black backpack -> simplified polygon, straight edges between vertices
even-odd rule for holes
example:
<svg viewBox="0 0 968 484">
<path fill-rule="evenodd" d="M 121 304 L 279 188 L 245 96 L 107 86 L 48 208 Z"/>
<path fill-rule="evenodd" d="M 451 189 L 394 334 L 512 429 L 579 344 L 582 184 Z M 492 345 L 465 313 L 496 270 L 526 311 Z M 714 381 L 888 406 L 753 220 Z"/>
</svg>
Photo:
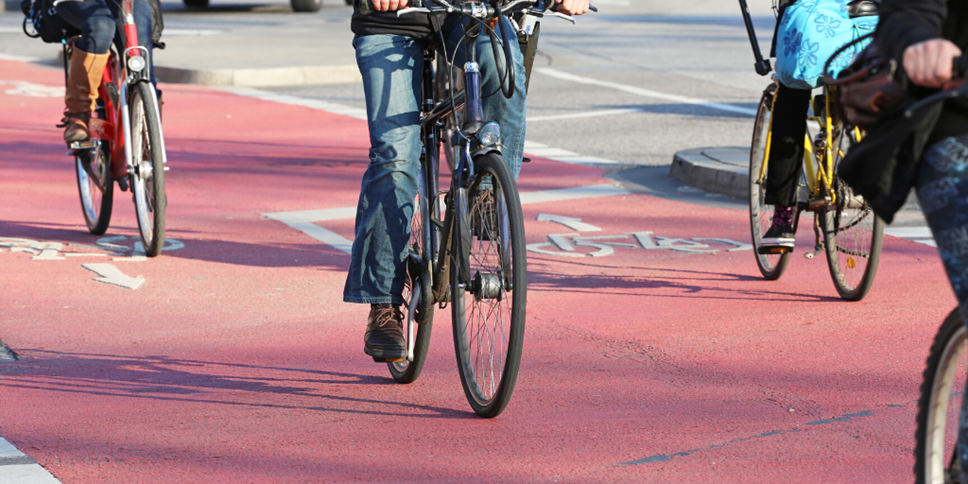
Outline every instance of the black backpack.
<svg viewBox="0 0 968 484">
<path fill-rule="evenodd" d="M 79 35 L 80 31 L 70 25 L 57 15 L 53 0 L 22 0 L 21 9 L 25 16 L 23 27 L 25 34 L 33 38 L 40 38 L 47 43 L 60 43 L 72 36 Z M 152 38 L 157 47 L 164 48 L 164 44 L 159 42 L 164 26 L 160 0 L 146 0 L 151 9 L 151 18 Z"/>
<path fill-rule="evenodd" d="M 33 38 L 40 38 L 47 43 L 60 43 L 70 37 L 80 34 L 78 30 L 71 26 L 58 15 L 54 6 L 54 0 L 22 0 L 21 7 L 25 17 L 23 24 L 23 29 L 26 35 Z"/>
</svg>

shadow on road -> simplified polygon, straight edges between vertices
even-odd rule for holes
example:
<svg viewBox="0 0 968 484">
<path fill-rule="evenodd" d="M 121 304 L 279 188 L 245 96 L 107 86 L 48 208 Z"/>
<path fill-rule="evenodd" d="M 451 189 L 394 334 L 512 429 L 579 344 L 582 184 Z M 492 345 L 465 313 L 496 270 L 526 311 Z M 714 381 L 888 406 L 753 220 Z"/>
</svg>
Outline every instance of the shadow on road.
<svg viewBox="0 0 968 484">
<path fill-rule="evenodd" d="M 3 379 L 0 386 L 121 398 L 130 398 L 228 406 L 404 417 L 460 419 L 475 418 L 472 413 L 453 409 L 395 401 L 388 394 L 386 399 L 372 399 L 338 395 L 341 386 L 398 386 L 390 378 L 303 368 L 291 368 L 181 359 L 164 356 L 124 356 L 103 354 L 62 352 L 39 349 L 19 349 L 24 359 L 3 366 Z"/>
</svg>

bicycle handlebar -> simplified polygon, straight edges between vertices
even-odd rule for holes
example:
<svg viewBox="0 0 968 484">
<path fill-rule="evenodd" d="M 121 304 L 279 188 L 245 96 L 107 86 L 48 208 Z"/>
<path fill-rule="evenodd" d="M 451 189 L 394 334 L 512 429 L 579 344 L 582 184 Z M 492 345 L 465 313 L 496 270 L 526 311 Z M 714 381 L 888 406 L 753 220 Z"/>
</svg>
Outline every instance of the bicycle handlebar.
<svg viewBox="0 0 968 484">
<path fill-rule="evenodd" d="M 446 0 L 411 0 L 410 7 L 397 10 L 397 16 L 413 13 L 457 13 L 458 15 L 484 19 L 494 17 L 498 11 L 494 6 L 484 3 L 465 3 L 459 6 L 454 5 Z M 552 1 L 549 9 L 548 0 L 513 0 L 499 8 L 501 15 L 505 15 L 513 11 L 529 8 L 529 13 L 541 16 L 546 10 L 550 10 L 552 15 L 575 23 L 574 17 L 556 11 L 559 3 Z M 588 9 L 594 12 L 598 12 L 597 8 L 590 4 Z"/>
</svg>

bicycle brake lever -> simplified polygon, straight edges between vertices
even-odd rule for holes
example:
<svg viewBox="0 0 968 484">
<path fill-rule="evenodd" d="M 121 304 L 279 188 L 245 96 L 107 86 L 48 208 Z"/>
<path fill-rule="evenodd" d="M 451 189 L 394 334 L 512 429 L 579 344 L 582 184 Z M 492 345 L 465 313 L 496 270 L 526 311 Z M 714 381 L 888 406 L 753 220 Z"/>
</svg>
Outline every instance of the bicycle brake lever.
<svg viewBox="0 0 968 484">
<path fill-rule="evenodd" d="M 572 16 L 564 14 L 557 12 L 553 12 L 549 15 L 556 17 L 566 20 L 575 25 L 576 21 Z"/>
<path fill-rule="evenodd" d="M 398 17 L 405 14 L 414 13 L 431 13 L 430 9 L 423 7 L 410 7 L 406 8 L 397 10 L 397 15 Z"/>
</svg>

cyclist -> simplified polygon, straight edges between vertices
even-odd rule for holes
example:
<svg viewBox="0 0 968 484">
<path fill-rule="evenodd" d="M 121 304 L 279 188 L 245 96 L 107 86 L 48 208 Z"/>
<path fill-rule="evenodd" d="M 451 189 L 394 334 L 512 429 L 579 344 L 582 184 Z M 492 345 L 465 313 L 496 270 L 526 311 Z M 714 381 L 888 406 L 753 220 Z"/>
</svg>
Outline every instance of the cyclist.
<svg viewBox="0 0 968 484">
<path fill-rule="evenodd" d="M 121 6 L 119 0 L 68 0 L 57 3 L 56 10 L 59 17 L 81 34 L 74 45 L 68 69 L 68 76 L 65 97 L 65 115 L 60 126 L 65 128 L 64 137 L 66 143 L 89 139 L 89 124 L 91 115 L 95 107 L 103 72 L 109 57 L 110 44 L 113 39 L 123 49 L 124 42 L 122 30 L 118 28 Z M 149 66 L 153 47 L 152 24 L 153 13 L 160 18 L 160 8 L 154 10 L 146 0 L 133 0 L 133 13 L 138 32 L 139 44 L 149 48 Z"/>
<path fill-rule="evenodd" d="M 793 248 L 795 237 L 793 226 L 794 218 L 794 209 L 798 199 L 798 176 L 802 168 L 804 146 L 803 141 L 806 134 L 807 124 L 806 117 L 811 95 L 811 90 L 793 88 L 778 82 L 772 114 L 772 135 L 768 158 L 765 203 L 775 207 L 771 226 L 761 239 L 761 248 Z M 780 28 L 785 10 L 797 0 L 780 0 L 777 5 L 777 23 L 771 49 L 771 57 L 777 57 L 776 53 L 778 41 L 781 49 L 799 49 L 799 45 L 790 35 L 780 39 Z"/>
<path fill-rule="evenodd" d="M 375 359 L 398 360 L 404 358 L 406 351 L 400 307 L 406 275 L 405 263 L 418 176 L 421 147 L 419 122 L 423 53 L 426 48 L 444 43 L 444 53 L 455 57 L 455 65 L 463 65 L 462 20 L 456 17 L 444 19 L 426 14 L 412 13 L 397 17 L 396 10 L 409 6 L 409 0 L 354 0 L 354 11 L 351 22 L 358 66 L 362 75 L 370 139 L 369 164 L 362 181 L 350 265 L 344 291 L 344 302 L 371 304 L 364 340 L 364 352 Z M 484 118 L 498 120 L 503 137 L 503 155 L 516 178 L 522 164 L 525 126 L 525 104 L 523 54 L 515 47 L 510 61 L 516 73 L 513 98 L 507 99 L 500 92 L 505 59 L 494 59 L 488 35 L 481 35 L 477 44 L 483 94 L 496 93 L 483 100 Z M 587 13 L 589 0 L 556 0 L 562 13 L 577 15 Z"/>
<path fill-rule="evenodd" d="M 909 139 L 927 138 L 923 154 L 912 150 L 901 150 L 897 157 L 898 166 L 914 166 L 915 170 L 901 172 L 917 173 L 914 178 L 893 183 L 891 192 L 904 196 L 913 184 L 916 189 L 922 209 L 934 236 L 947 274 L 952 285 L 963 316 L 968 316 L 968 99 L 962 98 L 947 101 L 938 109 L 924 113 L 919 126 Z M 925 94 L 924 89 L 950 88 L 961 82 L 952 80 L 952 62 L 968 45 L 968 4 L 962 1 L 947 0 L 884 0 L 881 9 L 881 17 L 875 40 L 880 52 L 897 61 L 910 81 L 921 88 L 911 89 L 912 94 Z M 968 423 L 962 408 L 957 452 L 962 472 L 961 482 L 968 483 Z M 870 134 L 877 135 L 878 124 Z M 873 173 L 868 176 L 885 176 Z M 890 218 L 891 214 L 879 214 Z"/>
<path fill-rule="evenodd" d="M 803 163 L 804 143 L 807 127 L 806 117 L 811 97 L 811 91 L 788 86 L 778 81 L 772 113 L 772 134 L 768 158 L 765 203 L 775 207 L 770 229 L 762 236 L 761 247 L 765 249 L 783 248 L 792 250 L 795 240 L 794 223 L 795 211 L 798 200 L 798 182 Z M 777 7 L 778 19 L 771 50 L 771 56 L 790 62 L 791 56 L 780 57 L 776 55 L 778 44 L 781 49 L 793 52 L 801 48 L 799 35 L 781 35 L 780 28 L 784 11 L 797 0 L 779 0 Z M 860 8 L 872 0 L 853 0 L 846 5 L 849 11 Z M 782 70 L 778 64 L 777 71 Z"/>
</svg>

